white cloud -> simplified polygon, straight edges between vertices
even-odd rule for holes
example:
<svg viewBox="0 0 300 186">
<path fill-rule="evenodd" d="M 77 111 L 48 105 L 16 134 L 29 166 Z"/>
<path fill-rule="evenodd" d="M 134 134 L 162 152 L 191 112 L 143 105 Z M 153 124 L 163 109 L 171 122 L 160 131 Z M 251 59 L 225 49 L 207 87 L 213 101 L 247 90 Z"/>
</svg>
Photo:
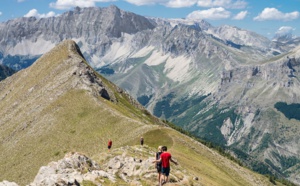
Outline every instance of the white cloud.
<svg viewBox="0 0 300 186">
<path fill-rule="evenodd" d="M 56 2 L 54 2 L 50 3 L 50 7 L 57 9 L 64 10 L 72 8 L 77 6 L 80 7 L 92 7 L 96 6 L 96 2 L 107 2 L 116 1 L 114 0 L 56 0 Z"/>
<path fill-rule="evenodd" d="M 130 3 L 138 6 L 145 5 L 150 5 L 159 4 L 163 5 L 167 7 L 175 8 L 188 7 L 195 5 L 197 2 L 197 0 L 124 0 Z"/>
<path fill-rule="evenodd" d="M 192 5 L 196 4 L 197 0 L 171 0 L 164 4 L 165 6 L 174 8 L 187 7 L 194 6 Z"/>
<path fill-rule="evenodd" d="M 187 16 L 187 19 L 191 19 L 195 20 L 200 19 L 208 19 L 213 20 L 226 19 L 230 17 L 231 14 L 232 13 L 221 7 L 217 8 L 213 8 L 206 10 L 199 11 L 195 11 L 191 13 Z"/>
<path fill-rule="evenodd" d="M 44 18 L 57 16 L 58 15 L 54 13 L 56 12 L 51 11 L 46 14 L 42 14 L 38 13 L 39 12 L 35 9 L 30 10 L 26 15 L 25 13 L 24 17 L 29 17 Z"/>
<path fill-rule="evenodd" d="M 70 8 L 78 6 L 79 7 L 91 7 L 95 6 L 95 1 L 85 0 L 58 0 L 54 3 L 50 3 L 50 7 L 57 9 L 65 10 L 66 9 L 70 9 Z"/>
<path fill-rule="evenodd" d="M 167 7 L 175 8 L 190 7 L 196 4 L 198 0 L 124 0 L 130 3 L 138 6 L 145 5 L 153 5 L 158 4 L 163 5 Z"/>
<path fill-rule="evenodd" d="M 293 27 L 287 26 L 283 26 L 279 28 L 276 32 L 276 34 L 284 35 L 287 34 L 292 34 L 292 33 L 295 29 Z"/>
<path fill-rule="evenodd" d="M 242 11 L 240 12 L 232 18 L 235 20 L 243 20 L 246 16 L 248 13 L 247 11 Z"/>
<path fill-rule="evenodd" d="M 2 14 L 2 12 L 0 12 L 0 17 Z"/>
<path fill-rule="evenodd" d="M 170 1 L 166 0 L 124 0 L 132 4 L 139 6 L 143 5 L 147 5 L 162 4 L 166 4 Z"/>
<path fill-rule="evenodd" d="M 253 19 L 256 21 L 274 20 L 276 20 L 289 21 L 295 19 L 297 19 L 299 16 L 299 12 L 297 11 L 291 12 L 289 13 L 285 13 L 281 12 L 275 8 L 265 8 L 258 16 Z"/>
<path fill-rule="evenodd" d="M 222 7 L 230 9 L 242 9 L 246 7 L 248 3 L 242 0 L 198 0 L 198 6 L 203 7 Z"/>
</svg>

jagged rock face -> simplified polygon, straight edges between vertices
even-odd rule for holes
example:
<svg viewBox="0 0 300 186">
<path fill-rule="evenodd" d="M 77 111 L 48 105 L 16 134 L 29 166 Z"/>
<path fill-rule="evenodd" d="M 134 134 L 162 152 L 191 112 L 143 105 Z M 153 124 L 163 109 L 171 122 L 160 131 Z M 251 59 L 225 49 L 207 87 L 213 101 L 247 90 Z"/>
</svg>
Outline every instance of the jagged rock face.
<svg viewBox="0 0 300 186">
<path fill-rule="evenodd" d="M 113 5 L 107 8 L 87 8 L 83 9 L 77 8 L 73 11 L 60 15 L 62 16 L 43 19 L 37 19 L 33 17 L 29 18 L 19 18 L 0 24 L 0 51 L 6 60 L 9 55 L 16 56 L 34 56 L 43 54 L 48 51 L 60 42 L 66 39 L 73 39 L 82 41 L 85 46 L 87 45 L 85 53 L 86 51 L 92 58 L 92 55 L 102 56 L 109 48 L 114 38 L 120 38 L 124 33 L 129 34 L 133 34 L 140 31 L 148 29 L 153 29 L 154 25 L 147 19 L 132 13 L 122 11 Z M 25 66 L 14 66 L 15 70 L 19 70 Z M 9 60 L 7 60 L 9 65 Z"/>
<path fill-rule="evenodd" d="M 28 39 L 33 42 L 37 42 L 39 39 L 43 39 L 52 43 L 59 42 L 65 39 L 72 38 L 85 38 L 88 44 L 95 44 L 102 41 L 102 43 L 105 35 L 107 39 L 112 38 L 120 38 L 122 33 L 132 34 L 147 29 L 153 29 L 154 25 L 145 18 L 132 13 L 122 11 L 113 5 L 107 8 L 89 8 L 81 9 L 77 7 L 74 11 L 67 12 L 58 17 L 55 17 L 43 19 L 37 19 L 33 17 L 29 18 L 21 18 L 2 23 L 0 29 L 1 36 L 7 36 L 5 37 L 1 37 L 1 47 L 2 51 L 6 51 L 20 43 L 25 40 Z M 3 29 L 10 28 L 14 30 L 14 32 L 6 31 Z M 6 43 L 6 48 L 3 47 Z M 94 36 L 91 39 L 90 36 Z"/>
<path fill-rule="evenodd" d="M 247 46 L 258 47 L 256 48 L 266 49 L 270 46 L 271 42 L 270 40 L 256 33 L 241 29 L 236 27 L 233 27 L 226 25 L 218 27 L 217 27 L 211 30 L 210 32 L 211 32 L 218 37 L 227 41 L 229 41 L 236 45 Z"/>
<path fill-rule="evenodd" d="M 297 46 L 299 46 L 300 44 L 300 37 L 295 37 L 297 38 L 288 39 L 284 40 L 286 39 L 280 40 L 282 39 L 277 40 L 273 40 L 273 44 L 271 45 L 275 48 L 279 48 L 278 49 L 286 51 L 290 51 L 291 50 Z"/>
<path fill-rule="evenodd" d="M 97 183 L 97 185 L 101 185 L 101 181 L 106 178 L 110 180 L 113 184 L 115 181 L 115 176 L 104 171 L 100 167 L 97 163 L 86 156 L 82 154 L 78 153 L 67 153 L 65 157 L 57 162 L 52 162 L 45 166 L 41 167 L 33 182 L 27 186 L 43 186 L 56 185 L 60 186 L 69 185 L 79 185 L 84 181 L 89 181 L 93 183 Z"/>
<path fill-rule="evenodd" d="M 83 84 L 82 88 L 85 89 L 91 90 L 95 96 L 99 95 L 104 98 L 111 101 L 116 102 L 117 102 L 117 100 L 112 91 L 104 86 L 101 79 L 96 75 L 94 70 L 84 62 L 82 61 L 77 65 L 78 69 L 72 73 L 75 75 L 79 76 Z"/>
<path fill-rule="evenodd" d="M 64 158 L 56 162 L 51 162 L 46 166 L 41 167 L 33 182 L 27 186 L 44 186 L 55 185 L 59 186 L 72 185 L 80 185 L 86 183 L 91 183 L 97 185 L 102 185 L 115 184 L 123 182 L 129 185 L 141 185 L 143 183 L 153 184 L 153 182 L 157 182 L 157 173 L 153 162 L 154 160 L 153 154 L 155 153 L 147 146 L 141 147 L 127 147 L 129 146 L 116 149 L 109 153 L 102 153 L 99 158 L 106 159 L 103 164 L 99 164 L 85 155 L 77 152 L 67 153 Z M 189 173 L 176 167 L 173 169 L 170 175 L 170 180 L 176 184 L 186 185 L 192 178 Z M 17 184 L 11 183 L 6 181 L 1 183 L 4 186 L 17 186 Z M 123 155 L 115 155 L 121 152 Z"/>
<path fill-rule="evenodd" d="M 217 129 L 214 133 L 223 138 L 218 143 L 234 148 L 242 149 L 250 155 L 267 162 L 270 161 L 280 169 L 274 170 L 279 175 L 283 175 L 298 184 L 299 180 L 299 176 L 288 173 L 287 169 L 298 172 L 297 165 L 300 163 L 298 155 L 300 153 L 299 144 L 299 120 L 289 120 L 273 106 L 278 102 L 293 103 L 300 103 L 300 97 L 299 90 L 300 84 L 299 80 L 300 64 L 300 49 L 299 47 L 278 59 L 273 60 L 272 62 L 259 65 L 251 65 L 243 66 L 227 71 L 223 71 L 221 78 L 221 84 L 217 93 L 215 93 L 212 102 L 218 103 L 218 108 L 228 108 L 221 111 L 219 117 L 219 124 L 216 123 L 216 127 L 221 128 L 219 133 Z M 202 127 L 195 124 L 190 124 L 189 129 L 205 136 L 212 141 L 216 140 L 216 136 L 205 135 L 204 132 L 211 131 L 215 131 L 207 128 L 214 122 L 212 116 L 208 116 L 212 118 L 201 118 Z M 288 158 L 295 159 L 294 163 L 285 168 L 285 162 Z M 221 115 L 226 112 L 232 114 L 222 117 Z M 213 122 L 205 124 L 205 120 L 210 120 Z M 203 115 L 210 110 L 201 112 Z M 229 104 L 232 110 L 228 109 Z M 283 129 L 288 127 L 288 130 Z"/>
<path fill-rule="evenodd" d="M 240 82 L 246 84 L 245 87 L 246 91 L 242 93 L 247 95 L 247 90 L 251 90 L 251 89 L 256 87 L 258 83 L 266 82 L 268 86 L 277 87 L 281 89 L 286 90 L 290 89 L 290 95 L 285 97 L 283 96 L 277 97 L 273 97 L 273 99 L 269 99 L 259 104 L 270 104 L 270 102 L 279 101 L 279 100 L 289 102 L 293 102 L 295 103 L 300 101 L 298 96 L 297 89 L 299 83 L 297 77 L 299 76 L 298 71 L 300 63 L 299 57 L 293 57 L 289 58 L 288 55 L 286 58 L 273 63 L 257 66 L 251 66 L 243 67 L 229 71 L 222 77 L 222 81 L 223 87 L 229 87 L 227 86 L 233 87 L 236 83 Z M 241 95 L 242 98 L 247 96 Z M 265 99 L 265 97 L 260 99 Z M 261 80 L 260 82 L 257 80 Z M 291 95 L 296 94 L 293 96 Z"/>
</svg>

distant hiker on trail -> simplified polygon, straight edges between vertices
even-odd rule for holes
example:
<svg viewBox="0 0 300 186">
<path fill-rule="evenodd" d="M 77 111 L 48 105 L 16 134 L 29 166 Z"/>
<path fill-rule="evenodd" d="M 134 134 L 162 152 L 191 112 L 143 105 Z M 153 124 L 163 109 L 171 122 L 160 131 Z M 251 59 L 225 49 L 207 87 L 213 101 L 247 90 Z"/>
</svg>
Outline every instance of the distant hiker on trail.
<svg viewBox="0 0 300 186">
<path fill-rule="evenodd" d="M 108 151 L 110 151 L 112 145 L 112 141 L 113 140 L 109 139 L 108 144 Z"/>
<path fill-rule="evenodd" d="M 161 175 L 161 170 L 162 166 L 161 168 L 161 162 L 157 162 L 155 165 L 158 173 L 158 181 L 160 185 Z M 160 158 L 161 153 L 162 155 L 162 146 L 159 146 L 158 148 L 158 152 L 156 152 L 155 156 L 155 160 L 159 160 Z"/>
<path fill-rule="evenodd" d="M 144 142 L 144 138 L 142 136 L 140 139 L 140 143 L 143 147 Z"/>
<path fill-rule="evenodd" d="M 164 184 L 168 182 L 168 178 L 170 171 L 170 161 L 174 163 L 175 165 L 179 164 L 173 160 L 171 155 L 168 151 L 167 153 L 167 148 L 168 147 L 164 146 L 162 148 L 162 154 L 160 155 L 160 159 L 158 160 L 152 161 L 155 162 L 160 162 L 162 163 L 162 167 L 161 172 L 164 176 L 163 176 L 164 178 L 160 180 L 160 186 L 163 184 Z"/>
</svg>

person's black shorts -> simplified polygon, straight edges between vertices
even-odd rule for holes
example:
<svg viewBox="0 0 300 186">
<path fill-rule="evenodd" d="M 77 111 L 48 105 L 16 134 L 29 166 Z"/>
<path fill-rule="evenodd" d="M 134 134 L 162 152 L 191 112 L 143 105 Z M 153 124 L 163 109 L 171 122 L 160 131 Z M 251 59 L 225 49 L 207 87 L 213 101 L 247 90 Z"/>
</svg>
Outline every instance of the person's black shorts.
<svg viewBox="0 0 300 186">
<path fill-rule="evenodd" d="M 162 174 L 166 175 L 164 176 L 169 176 L 170 171 L 170 167 L 164 168 L 162 166 L 162 171 L 161 169 Z"/>
<path fill-rule="evenodd" d="M 157 172 L 160 173 L 161 173 L 162 168 L 161 165 L 156 165 Z"/>
<path fill-rule="evenodd" d="M 108 149 L 111 149 L 111 146 L 108 146 Z"/>
</svg>

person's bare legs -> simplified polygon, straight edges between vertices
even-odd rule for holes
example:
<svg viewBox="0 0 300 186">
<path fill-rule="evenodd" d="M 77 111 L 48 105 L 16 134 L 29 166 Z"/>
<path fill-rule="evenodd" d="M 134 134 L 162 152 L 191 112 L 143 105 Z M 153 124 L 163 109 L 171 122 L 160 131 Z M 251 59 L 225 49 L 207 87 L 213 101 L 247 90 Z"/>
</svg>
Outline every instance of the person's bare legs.
<svg viewBox="0 0 300 186">
<path fill-rule="evenodd" d="M 163 178 L 163 176 L 161 176 L 159 182 L 159 186 L 162 186 Z"/>
<path fill-rule="evenodd" d="M 163 178 L 161 182 L 162 184 L 162 185 L 166 183 L 166 179 L 168 179 L 168 177 L 164 174 L 163 173 Z"/>
<path fill-rule="evenodd" d="M 165 180 L 165 175 L 163 173 L 161 176 L 160 182 L 160 186 L 162 186 L 164 184 Z"/>
<path fill-rule="evenodd" d="M 158 180 L 160 186 L 161 183 L 161 173 L 158 173 Z"/>
<path fill-rule="evenodd" d="M 168 181 L 168 176 L 165 176 L 165 182 L 163 183 L 167 183 Z"/>
</svg>

